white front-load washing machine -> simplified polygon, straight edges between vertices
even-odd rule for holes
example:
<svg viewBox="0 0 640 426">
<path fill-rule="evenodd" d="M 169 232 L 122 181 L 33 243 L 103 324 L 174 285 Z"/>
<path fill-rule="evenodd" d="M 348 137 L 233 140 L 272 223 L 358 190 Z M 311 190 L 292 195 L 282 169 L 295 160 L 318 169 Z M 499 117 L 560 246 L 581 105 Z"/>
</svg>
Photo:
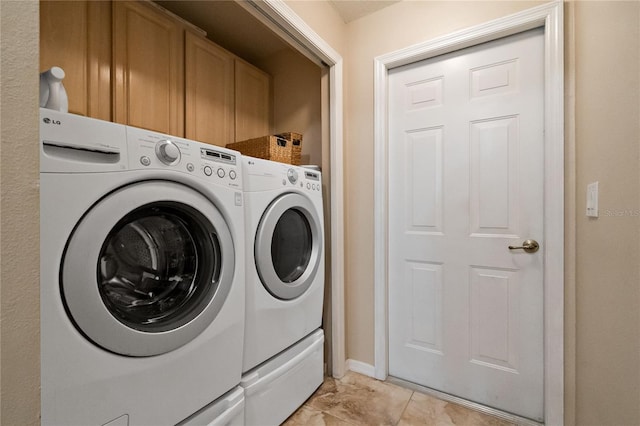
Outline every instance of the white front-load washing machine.
<svg viewBox="0 0 640 426">
<path fill-rule="evenodd" d="M 321 328 L 324 290 L 324 229 L 321 173 L 318 171 L 245 156 L 243 161 L 246 233 L 246 312 L 242 386 L 245 390 L 246 405 L 245 416 L 247 424 L 263 425 L 278 424 L 287 418 L 321 384 L 323 377 L 323 333 Z"/>
<path fill-rule="evenodd" d="M 237 152 L 140 129 L 64 113 L 40 109 L 41 273 L 41 398 L 42 424 L 87 425 L 174 425 L 197 413 L 214 413 L 206 407 L 224 408 L 219 398 L 226 396 L 230 409 L 244 403 L 240 384 L 244 323 L 244 229 L 241 160 Z"/>
</svg>

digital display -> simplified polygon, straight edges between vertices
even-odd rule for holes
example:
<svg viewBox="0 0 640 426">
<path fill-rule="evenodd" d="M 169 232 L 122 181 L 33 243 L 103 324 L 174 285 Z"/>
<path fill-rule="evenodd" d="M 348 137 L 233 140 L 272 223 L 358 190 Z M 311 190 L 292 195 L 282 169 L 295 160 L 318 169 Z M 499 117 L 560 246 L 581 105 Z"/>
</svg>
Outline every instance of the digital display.
<svg viewBox="0 0 640 426">
<path fill-rule="evenodd" d="M 236 164 L 236 160 L 235 156 L 230 154 L 224 153 L 211 149 L 201 148 L 201 154 L 202 158 L 206 158 L 207 159 L 235 165 Z"/>
<path fill-rule="evenodd" d="M 319 178 L 318 174 L 312 172 L 306 171 L 305 170 L 305 175 L 306 179 L 313 180 L 319 181 Z"/>
</svg>

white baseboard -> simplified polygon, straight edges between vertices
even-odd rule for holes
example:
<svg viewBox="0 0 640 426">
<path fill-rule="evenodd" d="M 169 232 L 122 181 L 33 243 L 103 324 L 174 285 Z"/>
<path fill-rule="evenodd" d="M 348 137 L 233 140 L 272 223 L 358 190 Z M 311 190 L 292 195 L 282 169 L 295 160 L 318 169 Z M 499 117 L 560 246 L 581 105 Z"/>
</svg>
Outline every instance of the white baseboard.
<svg viewBox="0 0 640 426">
<path fill-rule="evenodd" d="M 373 365 L 369 364 L 359 361 L 351 359 L 347 359 L 346 364 L 346 369 L 357 373 L 365 375 L 370 377 L 375 378 L 375 368 Z"/>
</svg>

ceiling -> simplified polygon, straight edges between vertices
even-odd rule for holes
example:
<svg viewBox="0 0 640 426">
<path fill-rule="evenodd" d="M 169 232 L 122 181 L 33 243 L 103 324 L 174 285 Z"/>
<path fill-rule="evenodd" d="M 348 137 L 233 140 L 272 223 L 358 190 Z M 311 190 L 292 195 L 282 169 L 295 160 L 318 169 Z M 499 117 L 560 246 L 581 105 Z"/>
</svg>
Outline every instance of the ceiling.
<svg viewBox="0 0 640 426">
<path fill-rule="evenodd" d="M 400 0 L 392 0 L 388 1 L 378 0 L 328 0 L 338 12 L 346 24 L 350 22 L 373 13 L 379 10 L 399 2 Z"/>
<path fill-rule="evenodd" d="M 155 0 L 157 4 L 206 32 L 209 39 L 231 52 L 254 64 L 265 58 L 285 49 L 292 49 L 290 45 L 284 41 L 234 1 L 170 0 Z"/>
<path fill-rule="evenodd" d="M 207 38 L 251 63 L 255 64 L 283 50 L 293 48 L 249 13 L 235 1 L 171 0 L 153 0 L 157 4 L 206 32 Z M 331 4 L 346 23 L 368 15 L 402 0 L 326 0 Z"/>
</svg>

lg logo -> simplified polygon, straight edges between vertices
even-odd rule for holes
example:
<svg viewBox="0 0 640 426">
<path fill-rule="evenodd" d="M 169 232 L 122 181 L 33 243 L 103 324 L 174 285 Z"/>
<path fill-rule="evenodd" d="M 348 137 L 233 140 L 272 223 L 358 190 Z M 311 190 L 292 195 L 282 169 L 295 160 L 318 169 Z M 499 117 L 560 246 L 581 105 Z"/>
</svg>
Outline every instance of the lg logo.
<svg viewBox="0 0 640 426">
<path fill-rule="evenodd" d="M 42 119 L 45 124 L 50 124 L 61 125 L 61 121 L 57 120 L 53 120 L 49 118 L 46 117 Z"/>
</svg>

